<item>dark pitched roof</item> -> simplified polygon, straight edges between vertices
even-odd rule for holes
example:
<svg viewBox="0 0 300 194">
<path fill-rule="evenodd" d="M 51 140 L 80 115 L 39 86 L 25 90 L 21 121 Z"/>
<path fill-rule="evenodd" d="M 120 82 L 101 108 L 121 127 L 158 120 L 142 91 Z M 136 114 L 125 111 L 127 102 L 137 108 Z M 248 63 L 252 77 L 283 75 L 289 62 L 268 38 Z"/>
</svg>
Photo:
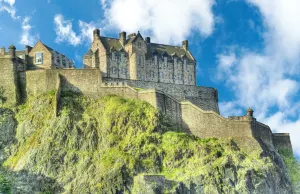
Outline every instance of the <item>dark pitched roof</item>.
<svg viewBox="0 0 300 194">
<path fill-rule="evenodd" d="M 163 45 L 165 44 L 150 43 L 152 44 L 148 45 L 147 57 L 151 58 L 153 54 L 156 54 L 161 56 L 165 55 L 172 56 L 185 57 L 190 61 L 195 61 L 195 60 L 191 53 L 183 48 L 179 46 Z M 101 35 L 100 39 L 104 46 L 106 50 L 110 52 L 112 50 L 121 51 L 123 48 L 121 42 L 116 38 L 102 37 Z M 138 33 L 137 35 L 133 36 L 132 36 L 128 39 L 127 40 L 126 44 L 130 44 L 134 42 L 137 38 L 139 35 L 142 39 L 142 36 Z M 90 52 L 88 50 L 88 52 L 86 55 Z"/>
<path fill-rule="evenodd" d="M 110 51 L 113 46 L 114 48 L 114 49 L 118 51 L 123 49 L 123 48 L 119 40 L 120 39 L 112 38 L 104 37 L 100 37 L 100 39 L 104 46 L 107 51 Z"/>
<path fill-rule="evenodd" d="M 166 45 L 154 43 L 151 43 L 149 47 L 148 45 L 148 52 L 147 56 L 150 57 L 152 56 L 152 53 L 157 53 L 157 54 L 162 56 L 167 54 L 169 56 L 187 57 L 188 60 L 194 61 L 194 59 L 192 55 L 187 51 L 181 47 L 177 46 Z"/>
</svg>

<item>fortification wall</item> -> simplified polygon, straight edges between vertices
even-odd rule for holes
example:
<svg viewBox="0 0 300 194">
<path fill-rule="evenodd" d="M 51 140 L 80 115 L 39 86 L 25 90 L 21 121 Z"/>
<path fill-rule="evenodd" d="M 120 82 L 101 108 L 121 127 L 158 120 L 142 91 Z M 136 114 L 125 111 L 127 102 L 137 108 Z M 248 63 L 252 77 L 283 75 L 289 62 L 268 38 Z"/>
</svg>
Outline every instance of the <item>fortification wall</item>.
<svg viewBox="0 0 300 194">
<path fill-rule="evenodd" d="M 276 133 L 272 135 L 273 139 L 273 143 L 275 147 L 279 150 L 284 150 L 292 153 L 293 152 L 292 147 L 292 146 L 289 134 L 285 133 Z"/>
<path fill-rule="evenodd" d="M 255 121 L 252 122 L 253 135 L 256 139 L 260 139 L 263 142 L 268 146 L 272 146 L 273 145 L 272 132 L 269 126 L 266 125 L 262 123 Z"/>
<path fill-rule="evenodd" d="M 10 104 L 14 104 L 18 103 L 20 98 L 19 93 L 18 81 L 17 72 L 18 63 L 16 59 L 12 58 L 8 55 L 4 56 L 0 56 L 0 87 L 4 89 L 4 94 L 3 96 L 5 101 Z"/>
<path fill-rule="evenodd" d="M 61 75 L 61 90 L 66 91 L 70 90 L 76 92 L 81 93 L 85 95 L 92 96 L 96 96 L 99 92 L 99 88 L 101 84 L 101 74 L 99 70 L 91 69 L 78 70 L 72 69 L 64 69 L 60 70 L 39 70 L 27 71 L 25 77 L 26 75 L 26 83 L 21 84 L 26 85 L 27 95 L 36 95 L 47 92 L 52 90 L 56 90 L 57 82 L 57 75 Z"/>
<path fill-rule="evenodd" d="M 103 78 L 103 82 L 109 83 L 120 82 L 124 82 L 130 86 L 135 88 L 156 89 L 165 93 L 172 96 L 179 101 L 186 100 L 188 100 L 199 107 L 204 110 L 210 110 L 219 113 L 218 102 L 218 97 L 217 90 L 213 88 L 183 85 L 166 83 L 153 82 L 149 81 L 129 80 L 120 79 L 112 78 Z"/>
<path fill-rule="evenodd" d="M 148 102 L 160 110 L 164 115 L 168 116 L 175 125 L 179 128 L 184 128 L 188 132 L 201 138 L 219 138 L 242 137 L 253 137 L 262 141 L 269 145 L 273 145 L 273 141 L 276 141 L 277 145 L 282 146 L 291 147 L 287 140 L 276 140 L 277 136 L 273 137 L 269 127 L 260 123 L 255 121 L 255 119 L 246 117 L 239 117 L 227 119 L 216 113 L 217 107 L 217 99 L 216 90 L 212 88 L 168 84 L 127 80 L 114 80 L 109 83 L 106 81 L 102 82 L 100 71 L 95 69 L 86 69 L 82 70 L 72 69 L 64 69 L 62 70 L 40 70 L 28 71 L 19 73 L 19 81 L 21 86 L 26 86 L 26 93 L 30 95 L 36 95 L 51 91 L 56 91 L 57 104 L 59 99 L 60 91 L 73 91 L 81 93 L 85 95 L 96 97 L 100 97 L 111 94 L 118 95 L 124 97 L 143 100 Z M 2 62 L 2 69 L 10 73 L 8 77 L 1 77 L 3 83 L 8 84 L 4 87 L 8 88 L 11 87 L 16 89 L 18 85 L 16 79 L 11 79 L 15 74 L 16 70 L 10 66 L 4 66 Z M 175 97 L 183 98 L 184 95 L 196 98 L 197 95 L 204 103 L 214 101 L 214 105 L 210 105 L 206 108 L 211 111 L 203 110 L 192 103 L 188 101 L 181 101 Z M 132 85 L 138 88 L 152 88 L 147 90 L 140 90 L 130 87 Z M 161 88 L 165 93 L 158 90 L 157 88 Z M 18 94 L 12 89 L 13 94 Z M 170 93 L 176 95 L 174 97 Z"/>
</svg>

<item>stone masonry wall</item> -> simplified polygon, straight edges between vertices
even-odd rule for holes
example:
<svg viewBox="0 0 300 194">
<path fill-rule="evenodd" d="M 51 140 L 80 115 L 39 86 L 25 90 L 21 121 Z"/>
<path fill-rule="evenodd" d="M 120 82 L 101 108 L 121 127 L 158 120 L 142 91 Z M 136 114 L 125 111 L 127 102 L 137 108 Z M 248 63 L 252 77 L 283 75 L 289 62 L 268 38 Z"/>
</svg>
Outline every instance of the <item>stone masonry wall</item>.
<svg viewBox="0 0 300 194">
<path fill-rule="evenodd" d="M 26 91 L 28 95 L 36 95 L 55 90 L 58 96 L 60 91 L 75 91 L 93 97 L 100 97 L 111 94 L 129 98 L 140 99 L 148 102 L 161 111 L 165 115 L 169 117 L 174 125 L 185 130 L 190 133 L 201 138 L 219 138 L 242 137 L 250 137 L 259 138 L 268 145 L 273 145 L 272 135 L 270 129 L 266 126 L 247 117 L 243 117 L 232 119 L 226 119 L 214 111 L 206 111 L 196 106 L 188 101 L 181 101 L 168 94 L 155 89 L 137 90 L 127 85 L 126 82 L 102 82 L 100 70 L 93 69 L 73 70 L 70 69 L 66 70 L 37 70 L 24 72 L 26 79 L 22 78 L 21 85 L 26 85 Z M 2 75 L 0 78 L 7 84 L 7 87 L 17 87 L 16 80 L 10 78 L 15 74 L 11 74 L 7 82 Z M 190 95 L 197 93 L 197 86 L 195 88 L 184 86 Z M 214 88 L 199 88 L 198 91 L 215 92 Z M 287 141 L 277 140 L 277 145 L 284 141 L 283 145 L 288 145 Z M 158 86 L 161 87 L 167 87 L 168 85 Z M 8 68 L 10 73 L 14 71 Z"/>
<path fill-rule="evenodd" d="M 0 87 L 4 89 L 4 98 L 6 98 L 6 102 L 10 104 L 17 104 L 19 101 L 19 91 L 17 73 L 17 64 L 16 59 L 11 58 L 9 55 L 5 55 L 7 56 L 2 56 L 0 59 Z"/>
<path fill-rule="evenodd" d="M 101 84 L 101 75 L 99 70 L 93 69 L 85 69 L 81 70 L 69 69 L 64 69 L 60 70 L 42 70 L 26 71 L 26 83 L 27 93 L 30 95 L 37 95 L 48 91 L 55 90 L 57 85 L 57 80 L 56 78 L 59 73 L 61 76 L 61 90 L 63 91 L 70 90 L 84 94 L 90 96 L 96 96 L 99 92 L 99 88 Z"/>
<path fill-rule="evenodd" d="M 218 97 L 217 90 L 213 88 L 183 85 L 175 84 L 163 83 L 147 81 L 131 80 L 118 79 L 110 78 L 103 78 L 103 82 L 107 83 L 124 82 L 130 86 L 135 88 L 156 89 L 160 91 L 164 91 L 167 94 L 172 96 L 179 101 L 186 100 L 190 101 L 204 110 L 211 110 L 217 113 L 219 113 L 218 102 Z"/>
<path fill-rule="evenodd" d="M 292 151 L 292 146 L 289 134 L 285 133 L 276 133 L 272 135 L 273 139 L 273 143 L 275 147 L 279 150 L 283 150 L 281 149 L 288 151 L 292 153 L 293 149 Z"/>
</svg>

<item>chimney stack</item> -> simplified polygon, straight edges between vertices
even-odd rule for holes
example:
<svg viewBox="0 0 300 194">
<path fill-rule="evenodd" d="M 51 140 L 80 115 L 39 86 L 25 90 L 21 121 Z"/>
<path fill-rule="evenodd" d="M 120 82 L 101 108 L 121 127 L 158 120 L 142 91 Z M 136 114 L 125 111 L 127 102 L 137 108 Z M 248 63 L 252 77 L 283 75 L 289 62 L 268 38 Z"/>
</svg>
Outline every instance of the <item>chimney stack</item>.
<svg viewBox="0 0 300 194">
<path fill-rule="evenodd" d="M 13 45 L 11 45 L 8 50 L 9 54 L 12 58 L 15 58 L 16 57 L 16 53 L 15 50 L 16 52 L 16 47 Z"/>
<path fill-rule="evenodd" d="M 28 55 L 29 55 L 30 51 L 31 51 L 32 47 L 28 45 L 26 45 L 25 48 L 25 54 Z"/>
<path fill-rule="evenodd" d="M 119 39 L 123 47 L 125 46 L 126 42 L 126 32 L 121 32 L 119 35 Z"/>
<path fill-rule="evenodd" d="M 149 44 L 151 43 L 151 38 L 150 37 L 146 37 L 146 43 Z"/>
<path fill-rule="evenodd" d="M 0 55 L 5 55 L 5 47 L 3 46 L 0 51 Z"/>
<path fill-rule="evenodd" d="M 94 40 L 96 39 L 100 39 L 100 30 L 99 29 L 95 29 L 93 32 L 93 36 Z"/>
<path fill-rule="evenodd" d="M 187 52 L 189 48 L 188 47 L 188 40 L 186 40 L 182 42 L 182 46 Z"/>
</svg>

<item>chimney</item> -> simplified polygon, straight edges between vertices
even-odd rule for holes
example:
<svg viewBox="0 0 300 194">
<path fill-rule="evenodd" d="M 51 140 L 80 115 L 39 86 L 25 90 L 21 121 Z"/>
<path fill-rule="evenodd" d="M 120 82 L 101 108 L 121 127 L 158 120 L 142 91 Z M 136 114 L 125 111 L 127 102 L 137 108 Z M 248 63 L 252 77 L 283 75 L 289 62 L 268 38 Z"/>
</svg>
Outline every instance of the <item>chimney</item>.
<svg viewBox="0 0 300 194">
<path fill-rule="evenodd" d="M 99 29 L 95 29 L 93 32 L 93 36 L 94 40 L 96 39 L 100 39 L 100 30 Z"/>
<path fill-rule="evenodd" d="M 119 39 L 123 47 L 125 46 L 126 42 L 126 32 L 121 32 L 119 35 Z"/>
<path fill-rule="evenodd" d="M 30 51 L 31 51 L 32 47 L 28 45 L 26 45 L 25 48 L 25 55 L 29 55 Z"/>
<path fill-rule="evenodd" d="M 187 52 L 189 48 L 188 47 L 188 40 L 186 40 L 182 42 L 182 46 Z"/>
<path fill-rule="evenodd" d="M 145 40 L 147 44 L 150 44 L 151 42 L 151 38 L 150 37 L 146 37 L 146 40 Z"/>
<path fill-rule="evenodd" d="M 5 47 L 3 46 L 0 51 L 0 55 L 5 55 Z"/>
<path fill-rule="evenodd" d="M 16 47 L 13 45 L 11 45 L 8 50 L 9 54 L 12 58 L 15 58 L 16 57 L 16 53 L 15 50 L 16 52 Z"/>
</svg>

